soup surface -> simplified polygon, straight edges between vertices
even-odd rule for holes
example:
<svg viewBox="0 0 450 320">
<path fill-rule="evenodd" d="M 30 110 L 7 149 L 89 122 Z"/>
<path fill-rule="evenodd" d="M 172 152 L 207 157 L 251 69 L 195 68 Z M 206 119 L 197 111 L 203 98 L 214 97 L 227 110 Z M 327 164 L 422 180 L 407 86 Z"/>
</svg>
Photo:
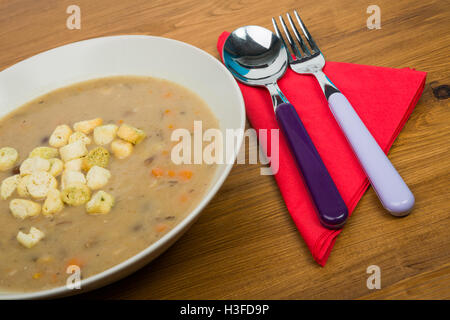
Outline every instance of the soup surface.
<svg viewBox="0 0 450 320">
<path fill-rule="evenodd" d="M 19 152 L 19 158 L 14 168 L 0 172 L 0 181 L 19 173 L 19 166 L 37 146 L 49 146 L 49 137 L 58 125 L 66 124 L 72 128 L 74 123 L 95 118 L 103 118 L 103 124 L 114 124 L 119 127 L 125 123 L 145 131 L 146 137 L 141 143 L 134 145 L 131 155 L 124 159 L 115 158 L 110 144 L 101 146 L 112 152 L 107 168 L 111 174 L 109 181 L 102 189 L 115 198 L 114 207 L 106 214 L 87 214 L 85 205 L 75 206 L 65 205 L 60 212 L 50 215 L 40 215 L 19 219 L 11 215 L 10 200 L 21 198 L 16 191 L 6 200 L 0 199 L 0 291 L 34 291 L 65 285 L 68 277 L 67 269 L 69 265 L 79 265 L 83 279 L 105 270 L 131 257 L 155 242 L 176 225 L 198 204 L 213 178 L 217 166 L 202 164 L 174 164 L 171 160 L 171 149 L 177 142 L 170 141 L 171 133 L 175 128 L 186 128 L 192 132 L 194 120 L 201 120 L 203 129 L 218 128 L 218 122 L 203 100 L 189 90 L 178 85 L 161 79 L 128 76 L 103 78 L 80 83 L 51 92 L 28 103 L 0 120 L 0 147 L 13 147 Z M 27 234 L 32 226 L 45 233 L 45 237 L 31 248 L 24 247 L 16 238 L 19 230 Z M 93 141 L 86 149 L 91 150 L 97 146 Z M 28 199 L 42 205 L 44 200 Z M 60 188 L 61 175 L 57 180 Z"/>
</svg>

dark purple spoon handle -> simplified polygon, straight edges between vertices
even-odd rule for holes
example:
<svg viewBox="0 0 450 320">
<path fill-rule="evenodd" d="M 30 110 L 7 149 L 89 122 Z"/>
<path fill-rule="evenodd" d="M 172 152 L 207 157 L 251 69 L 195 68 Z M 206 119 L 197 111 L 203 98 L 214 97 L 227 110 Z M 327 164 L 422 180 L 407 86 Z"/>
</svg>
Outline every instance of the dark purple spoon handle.
<svg viewBox="0 0 450 320">
<path fill-rule="evenodd" d="M 341 228 L 345 223 L 348 217 L 348 210 L 343 200 L 323 162 L 298 115 L 294 107 L 288 103 L 284 103 L 277 106 L 275 113 L 279 124 L 284 134 L 288 141 L 291 151 L 302 174 L 310 194 L 316 207 L 320 221 L 324 227 L 332 229 Z"/>
</svg>

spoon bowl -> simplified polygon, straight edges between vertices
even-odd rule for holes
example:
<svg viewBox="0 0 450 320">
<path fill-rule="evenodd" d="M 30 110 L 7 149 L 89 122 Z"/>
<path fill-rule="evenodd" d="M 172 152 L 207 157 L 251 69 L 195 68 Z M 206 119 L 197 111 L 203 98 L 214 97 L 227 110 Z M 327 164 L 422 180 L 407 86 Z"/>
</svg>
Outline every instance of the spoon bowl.
<svg viewBox="0 0 450 320">
<path fill-rule="evenodd" d="M 288 65 L 288 52 L 280 39 L 268 29 L 258 26 L 245 26 L 237 29 L 230 35 L 225 43 L 223 50 L 223 56 L 224 62 L 227 67 L 238 80 L 246 84 L 252 85 L 265 86 L 275 83 L 285 72 Z"/>
</svg>

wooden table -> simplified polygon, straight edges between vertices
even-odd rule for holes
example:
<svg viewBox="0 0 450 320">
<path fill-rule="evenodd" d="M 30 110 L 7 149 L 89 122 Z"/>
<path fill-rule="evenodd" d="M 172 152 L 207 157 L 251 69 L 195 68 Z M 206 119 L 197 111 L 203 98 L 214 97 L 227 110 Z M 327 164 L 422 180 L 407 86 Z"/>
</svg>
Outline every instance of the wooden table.
<svg viewBox="0 0 450 320">
<path fill-rule="evenodd" d="M 416 207 L 411 215 L 402 219 L 393 218 L 382 209 L 372 188 L 365 194 L 338 240 L 325 269 L 316 264 L 290 218 L 273 178 L 269 176 L 260 176 L 258 165 L 236 165 L 222 188 L 198 221 L 181 240 L 155 261 L 124 280 L 82 296 L 88 298 L 176 299 L 277 299 L 356 298 L 361 299 L 450 298 L 450 203 L 449 199 L 450 157 L 450 108 L 448 99 L 438 99 L 432 89 L 450 82 L 450 8 L 446 1 L 422 0 L 399 1 L 379 0 L 375 2 L 381 9 L 381 30 L 369 30 L 366 26 L 368 1 L 357 0 L 305 0 L 300 2 L 293 0 L 207 0 L 130 0 L 126 1 L 112 0 L 1 0 L 0 5 L 0 65 L 2 69 L 39 52 L 78 40 L 116 34 L 148 34 L 177 39 L 194 45 L 216 56 L 216 39 L 223 30 L 230 30 L 243 25 L 254 24 L 271 28 L 270 18 L 294 8 L 300 9 L 303 18 L 329 60 L 392 67 L 410 67 L 428 72 L 426 88 L 411 117 L 388 155 L 416 196 Z M 67 30 L 66 25 L 66 7 L 75 3 L 81 7 L 81 30 Z M 381 290 L 368 290 L 366 268 L 373 263 L 381 267 Z"/>
</svg>

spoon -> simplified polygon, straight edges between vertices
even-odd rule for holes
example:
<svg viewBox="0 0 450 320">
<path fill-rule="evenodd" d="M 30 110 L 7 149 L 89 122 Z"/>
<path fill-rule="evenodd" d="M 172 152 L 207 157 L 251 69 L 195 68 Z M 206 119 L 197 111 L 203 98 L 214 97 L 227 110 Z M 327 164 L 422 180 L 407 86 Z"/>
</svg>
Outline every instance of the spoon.
<svg viewBox="0 0 450 320">
<path fill-rule="evenodd" d="M 277 120 L 288 142 L 291 151 L 302 174 L 306 185 L 317 210 L 318 216 L 322 225 L 330 229 L 342 228 L 346 221 L 348 216 L 348 210 L 321 158 L 293 106 L 283 94 L 277 84 L 277 80 L 284 75 L 288 64 L 288 51 L 280 39 L 269 30 L 258 26 L 246 26 L 237 29 L 230 34 L 223 47 L 223 59 L 226 66 L 237 80 L 245 84 L 253 86 L 263 86 L 267 88 L 271 96 Z"/>
</svg>

